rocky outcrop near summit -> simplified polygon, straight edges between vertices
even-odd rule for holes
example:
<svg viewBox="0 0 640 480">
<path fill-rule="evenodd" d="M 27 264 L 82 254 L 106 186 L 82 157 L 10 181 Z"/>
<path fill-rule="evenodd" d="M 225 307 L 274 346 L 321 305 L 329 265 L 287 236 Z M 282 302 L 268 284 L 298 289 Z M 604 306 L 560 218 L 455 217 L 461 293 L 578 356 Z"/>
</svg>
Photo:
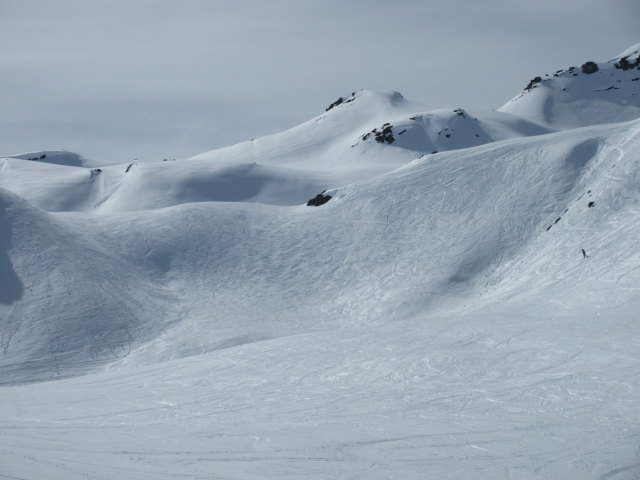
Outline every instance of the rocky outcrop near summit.
<svg viewBox="0 0 640 480">
<path fill-rule="evenodd" d="M 518 95 L 502 107 L 500 111 L 528 118 L 556 129 L 562 129 L 632 120 L 640 117 L 640 43 L 608 61 L 600 63 L 590 60 L 582 63 L 580 67 L 574 66 L 558 70 L 554 73 L 534 77 Z"/>
</svg>

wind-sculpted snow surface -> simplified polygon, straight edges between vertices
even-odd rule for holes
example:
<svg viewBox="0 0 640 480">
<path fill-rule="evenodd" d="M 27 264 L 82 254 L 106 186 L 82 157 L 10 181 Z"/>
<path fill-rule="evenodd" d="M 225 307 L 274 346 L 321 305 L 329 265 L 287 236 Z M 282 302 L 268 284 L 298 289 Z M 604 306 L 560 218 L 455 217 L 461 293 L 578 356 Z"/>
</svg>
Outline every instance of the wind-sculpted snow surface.
<svg viewBox="0 0 640 480">
<path fill-rule="evenodd" d="M 0 384 L 16 383 L 94 370 L 97 366 L 122 357 L 137 342 L 147 339 L 170 320 L 171 295 L 165 292 L 147 276 L 143 276 L 132 264 L 122 261 L 117 253 L 105 251 L 85 237 L 82 231 L 71 228 L 64 220 L 37 209 L 11 193 L 0 189 L 0 224 L 2 235 L 0 239 L 0 285 L 4 288 L 0 300 L 0 345 L 2 349 Z"/>
<path fill-rule="evenodd" d="M 91 167 L 55 165 L 15 158 L 0 158 L 0 241 L 0 423 L 0 477 L 63 479 L 253 478 L 554 479 L 632 480 L 640 476 L 639 342 L 635 333 L 640 302 L 640 162 L 640 120 L 559 131 L 505 112 L 475 114 L 459 108 L 428 111 L 396 94 L 355 93 L 332 103 L 324 114 L 292 130 L 185 160 Z M 596 75 L 607 66 L 587 64 L 584 75 Z M 631 51 L 619 70 L 629 72 L 635 59 Z"/>
<path fill-rule="evenodd" d="M 636 320 L 610 312 L 596 317 L 558 317 L 542 308 L 523 313 L 421 318 L 355 329 L 347 328 L 264 341 L 161 364 L 72 379 L 6 389 L 0 397 L 3 427 L 0 431 L 0 467 L 5 477 L 61 480 L 87 478 L 144 480 L 197 478 L 254 479 L 344 478 L 421 480 L 425 478 L 485 480 L 489 478 L 556 479 L 637 479 L 638 412 L 637 339 L 628 334 L 636 329 Z"/>
<path fill-rule="evenodd" d="M 385 176 L 331 192 L 333 199 L 319 208 L 274 206 L 239 203 L 199 203 L 145 212 L 98 216 L 45 214 L 8 195 L 12 203 L 10 259 L 27 292 L 24 299 L 4 307 L 13 320 L 39 319 L 14 331 L 5 353 L 12 383 L 71 374 L 111 362 L 110 373 L 2 390 L 3 431 L 1 436 L 3 475 L 20 478 L 80 478 L 84 475 L 106 478 L 199 477 L 246 478 L 352 477 L 383 478 L 401 471 L 404 478 L 493 478 L 506 473 L 524 478 L 634 478 L 638 472 L 634 459 L 638 433 L 637 343 L 630 334 L 639 305 L 638 238 L 637 152 L 639 124 L 634 122 L 511 141 L 423 158 Z M 31 271 L 16 244 L 48 261 L 49 267 Z M 54 440 L 58 446 L 44 454 L 32 454 Z M 36 247 L 25 240 L 41 238 L 44 230 L 50 235 Z M 20 235 L 19 217 L 32 229 Z M 101 272 L 98 276 L 76 276 L 86 270 Z M 591 258 L 582 260 L 579 248 L 586 247 Z M 39 409 L 41 397 L 47 398 L 47 411 Z M 44 275 L 66 267 L 74 272 Z M 547 230 L 559 214 L 563 219 Z"/>
</svg>

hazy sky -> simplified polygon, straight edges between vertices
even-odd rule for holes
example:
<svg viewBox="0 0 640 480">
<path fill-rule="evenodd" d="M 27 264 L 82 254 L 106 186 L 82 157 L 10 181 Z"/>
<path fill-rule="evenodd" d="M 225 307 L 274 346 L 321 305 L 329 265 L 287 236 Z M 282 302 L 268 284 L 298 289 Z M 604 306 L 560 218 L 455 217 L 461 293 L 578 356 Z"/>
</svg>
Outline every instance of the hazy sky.
<svg viewBox="0 0 640 480">
<path fill-rule="evenodd" d="M 460 106 L 471 110 L 498 108 L 523 88 L 531 77 L 590 60 L 605 61 L 640 40 L 640 1 L 634 0 L 351 0 L 0 0 L 0 154 L 63 148 L 100 160 L 116 160 L 178 158 L 289 128 L 318 114 L 337 97 L 358 89 L 395 90 L 432 108 Z"/>
</svg>

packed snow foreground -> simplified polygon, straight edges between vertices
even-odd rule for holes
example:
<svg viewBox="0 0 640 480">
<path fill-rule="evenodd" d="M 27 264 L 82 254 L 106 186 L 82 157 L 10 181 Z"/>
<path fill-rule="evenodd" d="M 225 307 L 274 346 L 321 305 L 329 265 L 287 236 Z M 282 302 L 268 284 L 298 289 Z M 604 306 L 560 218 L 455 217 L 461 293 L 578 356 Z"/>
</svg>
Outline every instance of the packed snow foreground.
<svg viewBox="0 0 640 480">
<path fill-rule="evenodd" d="M 395 93 L 356 92 L 339 98 L 321 115 L 291 130 L 183 160 L 99 165 L 71 152 L 36 152 L 0 158 L 0 478 L 17 479 L 426 479 L 636 479 L 640 477 L 640 102 L 640 43 L 609 62 L 589 62 L 532 80 L 524 91 L 496 112 L 475 112 L 457 108 L 429 111 Z"/>
</svg>

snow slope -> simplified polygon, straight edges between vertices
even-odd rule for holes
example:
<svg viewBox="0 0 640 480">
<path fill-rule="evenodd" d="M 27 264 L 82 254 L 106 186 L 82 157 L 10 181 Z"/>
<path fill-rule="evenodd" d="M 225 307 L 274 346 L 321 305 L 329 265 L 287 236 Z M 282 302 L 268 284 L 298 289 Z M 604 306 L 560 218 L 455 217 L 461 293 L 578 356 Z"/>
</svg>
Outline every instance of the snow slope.
<svg viewBox="0 0 640 480">
<path fill-rule="evenodd" d="M 1 278 L 0 315 L 3 320 L 0 332 L 2 383 L 11 383 L 84 371 L 126 355 L 134 339 L 149 338 L 150 331 L 156 332 L 164 324 L 172 295 L 136 270 L 134 266 L 119 259 L 115 252 L 106 252 L 85 237 L 82 231 L 69 228 L 66 222 L 32 206 L 19 197 L 4 190 L 0 190 L 0 229 L 4 238 L 0 242 L 0 264 L 3 268 Z"/>
<path fill-rule="evenodd" d="M 211 201 L 237 201 L 275 205 L 295 205 L 303 203 L 325 189 L 348 184 L 388 172 L 424 154 L 471 147 L 499 140 L 548 133 L 549 129 L 512 115 L 489 111 L 476 117 L 461 109 L 441 110 L 426 112 L 424 106 L 406 100 L 398 92 L 380 93 L 356 91 L 342 103 L 319 116 L 288 131 L 210 152 L 185 160 L 102 166 L 98 168 L 57 168 L 37 162 L 26 162 L 10 158 L 0 158 L 0 186 L 14 191 L 46 211 L 94 211 L 104 213 L 154 209 L 187 203 Z M 383 130 L 388 126 L 390 133 L 384 137 L 392 141 L 376 141 L 374 130 Z"/>
<path fill-rule="evenodd" d="M 640 42 L 626 50 L 611 60 L 601 63 L 590 61 L 584 63 L 579 67 L 575 66 L 559 70 L 552 75 L 534 77 L 524 90 L 500 109 L 501 112 L 509 113 L 536 121 L 553 128 L 563 129 L 591 125 L 624 121 L 638 118 L 640 112 Z"/>
<path fill-rule="evenodd" d="M 355 93 L 338 101 L 321 116 L 286 132 L 178 161 L 87 168 L 0 158 L 0 373 L 0 475 L 9 478 L 265 478 L 412 478 L 633 479 L 640 475 L 637 447 L 640 437 L 639 342 L 634 334 L 640 303 L 640 163 L 640 119 L 627 120 L 630 109 L 621 106 L 620 122 L 565 129 L 559 115 L 536 117 L 537 110 L 473 114 L 461 109 L 429 111 L 394 94 Z M 333 198 L 320 207 L 307 207 L 303 202 L 323 190 Z"/>
<path fill-rule="evenodd" d="M 347 479 L 426 478 L 483 480 L 490 478 L 551 479 L 637 479 L 638 412 L 637 339 L 633 336 L 636 320 L 610 313 L 599 317 L 546 317 L 539 309 L 524 313 L 419 318 L 364 328 L 318 332 L 258 342 L 169 362 L 66 380 L 5 388 L 0 397 L 3 427 L 0 431 L 0 463 L 3 475 L 10 478 L 167 479 L 171 478 L 278 479 Z"/>
<path fill-rule="evenodd" d="M 33 161 L 43 163 L 48 163 L 57 165 L 76 166 L 84 166 L 86 160 L 79 155 L 72 152 L 60 151 L 42 151 L 38 152 L 34 152 L 11 155 L 7 158 L 12 158 L 29 161 Z"/>
<path fill-rule="evenodd" d="M 598 478 L 615 473 L 621 478 L 635 478 L 633 439 L 637 440 L 637 343 L 630 334 L 638 307 L 638 196 L 628 185 L 637 185 L 638 121 L 496 144 L 424 158 L 390 174 L 333 192 L 334 198 L 322 207 L 200 203 L 142 212 L 93 217 L 69 213 L 56 219 L 99 252 L 108 252 L 115 274 L 91 259 L 114 294 L 108 310 L 122 311 L 127 305 L 118 284 L 122 274 L 134 271 L 174 294 L 170 308 L 141 293 L 136 320 L 154 329 L 146 338 L 133 335 L 108 373 L 30 386 L 5 387 L 3 449 L 6 475 L 17 477 L 77 478 L 98 473 L 98 478 L 217 475 L 226 478 L 285 478 L 343 476 L 382 478 L 400 470 L 405 477 L 490 478 L 509 472 L 528 478 Z M 60 335 L 52 341 L 75 355 L 62 358 L 43 334 L 38 350 L 20 346 L 38 326 L 11 340 L 5 354 L 23 361 L 22 369 L 12 365 L 12 382 L 72 374 L 118 356 L 119 338 L 97 335 L 101 345 L 113 346 L 102 358 Z M 61 292 L 25 271 L 13 247 L 9 251 L 17 275 L 59 300 Z M 60 314 L 60 331 L 75 338 L 92 338 Z M 67 431 L 61 445 L 43 456 L 28 453 L 60 438 L 60 431 Z M 87 298 L 92 290 L 81 279 L 75 286 Z M 42 412 L 36 391 L 47 395 L 48 407 Z M 581 260 L 580 248 L 584 246 L 592 257 Z M 88 311 L 85 322 L 101 318 Z M 83 451 L 81 463 L 71 452 Z"/>
<path fill-rule="evenodd" d="M 6 156 L 6 158 L 11 158 L 42 163 L 58 165 L 82 167 L 95 167 L 100 166 L 94 161 L 86 158 L 78 154 L 68 151 L 62 150 L 60 151 L 41 151 L 10 155 Z"/>
</svg>

